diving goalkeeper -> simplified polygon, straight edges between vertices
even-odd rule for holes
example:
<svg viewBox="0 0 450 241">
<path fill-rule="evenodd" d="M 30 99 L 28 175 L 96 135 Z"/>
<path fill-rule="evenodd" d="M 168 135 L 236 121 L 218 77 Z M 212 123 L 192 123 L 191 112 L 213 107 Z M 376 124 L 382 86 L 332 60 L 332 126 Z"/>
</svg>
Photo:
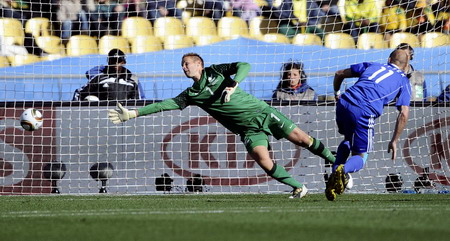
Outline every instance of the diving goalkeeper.
<svg viewBox="0 0 450 241">
<path fill-rule="evenodd" d="M 280 182 L 292 187 L 294 192 L 290 198 L 303 198 L 308 192 L 307 187 L 296 180 L 280 165 L 274 163 L 269 154 L 269 135 L 273 135 L 277 139 L 285 138 L 296 145 L 304 147 L 314 154 L 334 163 L 335 158 L 327 148 L 318 140 L 308 135 L 297 127 L 294 123 L 283 114 L 263 101 L 247 93 L 240 88 L 239 84 L 248 75 L 250 64 L 242 62 L 215 65 L 205 68 L 203 59 L 197 53 L 187 53 L 182 58 L 182 68 L 186 76 L 194 81 L 193 85 L 185 90 L 175 98 L 167 99 L 161 102 L 151 104 L 136 110 L 129 110 L 118 104 L 118 110 L 109 110 L 109 118 L 115 125 L 133 118 L 167 110 L 183 109 L 190 105 L 196 105 L 207 112 L 225 127 L 240 137 L 250 155 L 268 175 Z"/>
</svg>

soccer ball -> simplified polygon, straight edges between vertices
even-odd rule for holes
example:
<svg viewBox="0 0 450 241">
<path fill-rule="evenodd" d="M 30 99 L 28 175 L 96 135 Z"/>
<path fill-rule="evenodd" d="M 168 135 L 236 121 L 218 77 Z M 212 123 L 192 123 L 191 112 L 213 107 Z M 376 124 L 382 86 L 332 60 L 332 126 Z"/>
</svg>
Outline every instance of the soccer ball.
<svg viewBox="0 0 450 241">
<path fill-rule="evenodd" d="M 28 131 L 33 131 L 38 130 L 41 126 L 42 128 L 43 122 L 42 113 L 38 110 L 33 108 L 29 108 L 24 111 L 20 117 L 20 123 L 23 128 Z"/>
</svg>

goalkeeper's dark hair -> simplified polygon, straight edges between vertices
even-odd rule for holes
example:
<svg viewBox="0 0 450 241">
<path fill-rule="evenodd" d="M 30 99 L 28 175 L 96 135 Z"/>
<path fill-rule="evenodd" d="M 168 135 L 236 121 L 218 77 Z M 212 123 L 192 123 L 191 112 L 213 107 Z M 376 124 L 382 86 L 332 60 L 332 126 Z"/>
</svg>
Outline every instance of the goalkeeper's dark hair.
<svg viewBox="0 0 450 241">
<path fill-rule="evenodd" d="M 400 43 L 396 48 L 395 50 L 401 49 L 402 50 L 409 50 L 410 54 L 410 60 L 413 60 L 414 54 L 414 50 L 411 46 L 410 44 L 406 43 Z"/>
<path fill-rule="evenodd" d="M 191 57 L 198 58 L 198 60 L 200 60 L 202 64 L 202 67 L 204 67 L 204 61 L 200 55 L 196 53 L 187 53 L 183 55 L 182 59 L 184 59 L 186 57 Z"/>
</svg>

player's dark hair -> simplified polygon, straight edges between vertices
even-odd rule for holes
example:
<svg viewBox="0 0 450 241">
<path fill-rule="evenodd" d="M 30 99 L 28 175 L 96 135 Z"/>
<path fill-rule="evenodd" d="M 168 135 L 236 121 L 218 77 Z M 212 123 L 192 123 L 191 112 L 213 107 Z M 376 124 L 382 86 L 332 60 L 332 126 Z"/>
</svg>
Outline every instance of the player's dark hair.
<svg viewBox="0 0 450 241">
<path fill-rule="evenodd" d="M 395 50 L 401 49 L 402 50 L 409 50 L 410 54 L 410 60 L 413 60 L 414 54 L 414 49 L 407 43 L 400 43 L 396 48 Z"/>
<path fill-rule="evenodd" d="M 287 75 L 289 70 L 296 69 L 298 69 L 300 73 L 300 83 L 304 84 L 307 80 L 307 76 L 304 70 L 304 64 L 301 62 L 290 59 L 289 61 L 283 64 L 282 63 L 281 72 L 281 79 L 279 84 L 277 88 L 284 88 L 288 86 L 289 85 L 289 81 L 285 81 L 287 80 Z"/>
<path fill-rule="evenodd" d="M 119 49 L 111 49 L 108 54 L 108 58 L 107 59 L 108 65 L 115 65 L 115 64 L 123 62 L 126 63 L 126 57 L 124 52 Z"/>
<path fill-rule="evenodd" d="M 201 62 L 203 68 L 204 66 L 204 61 L 200 55 L 196 53 L 187 53 L 183 55 L 182 59 L 184 59 L 186 57 L 191 57 L 198 58 Z"/>
</svg>

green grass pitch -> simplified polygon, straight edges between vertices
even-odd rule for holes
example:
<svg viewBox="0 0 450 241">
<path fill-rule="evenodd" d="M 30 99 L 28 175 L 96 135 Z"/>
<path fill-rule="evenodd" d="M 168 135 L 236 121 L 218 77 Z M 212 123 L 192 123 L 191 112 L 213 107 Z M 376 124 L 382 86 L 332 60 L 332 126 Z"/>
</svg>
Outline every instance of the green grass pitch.
<svg viewBox="0 0 450 241">
<path fill-rule="evenodd" d="M 8 241 L 19 240 L 57 240 L 61 241 L 74 240 L 106 240 L 110 241 L 147 240 L 155 241 L 172 240 L 196 241 L 207 240 L 217 241 L 224 240 L 238 241 L 267 240 L 273 241 L 298 240 L 325 240 L 329 241 L 342 240 L 374 240 L 378 241 L 393 240 L 403 241 L 420 240 L 434 241 L 441 240 L 450 240 L 450 195 L 439 194 L 346 194 L 339 196 L 335 202 L 328 202 L 323 194 L 312 194 L 301 200 L 289 199 L 287 195 L 275 194 L 217 195 L 210 194 L 162 195 L 111 195 L 76 196 L 59 195 L 51 196 L 0 196 L 0 240 Z"/>
</svg>

